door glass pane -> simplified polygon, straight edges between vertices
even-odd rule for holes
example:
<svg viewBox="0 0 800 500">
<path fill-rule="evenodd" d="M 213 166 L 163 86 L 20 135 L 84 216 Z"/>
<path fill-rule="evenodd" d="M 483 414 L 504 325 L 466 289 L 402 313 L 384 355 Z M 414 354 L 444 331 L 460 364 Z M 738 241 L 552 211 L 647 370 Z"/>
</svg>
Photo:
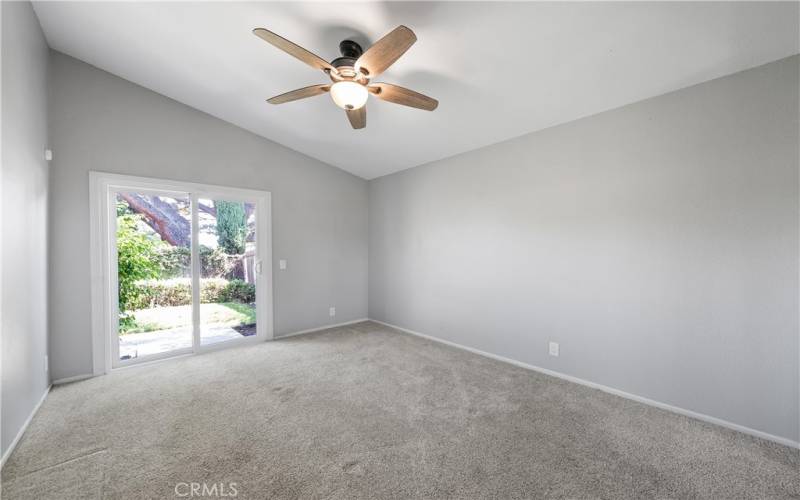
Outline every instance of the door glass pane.
<svg viewBox="0 0 800 500">
<path fill-rule="evenodd" d="M 217 199 L 200 198 L 198 202 L 199 228 L 200 284 L 200 343 L 204 345 L 235 340 L 256 334 L 256 240 L 255 236 L 256 218 L 255 204 Z"/>
<path fill-rule="evenodd" d="M 191 212 L 190 197 L 175 197 L 133 192 L 117 192 L 116 197 L 116 243 L 117 247 L 119 326 L 119 354 L 121 361 L 192 347 Z"/>
</svg>

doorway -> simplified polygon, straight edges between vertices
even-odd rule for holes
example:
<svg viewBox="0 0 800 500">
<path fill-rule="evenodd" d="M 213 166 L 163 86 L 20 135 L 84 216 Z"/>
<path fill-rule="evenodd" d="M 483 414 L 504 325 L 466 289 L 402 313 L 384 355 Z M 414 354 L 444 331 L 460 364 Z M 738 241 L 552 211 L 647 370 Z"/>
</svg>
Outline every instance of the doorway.
<svg viewBox="0 0 800 500">
<path fill-rule="evenodd" d="M 90 176 L 92 194 L 93 262 L 101 279 L 93 285 L 93 302 L 103 313 L 95 316 L 95 373 L 133 364 L 233 345 L 272 339 L 270 196 L 268 192 L 92 172 Z M 98 351 L 102 351 L 102 364 L 98 358 Z"/>
</svg>

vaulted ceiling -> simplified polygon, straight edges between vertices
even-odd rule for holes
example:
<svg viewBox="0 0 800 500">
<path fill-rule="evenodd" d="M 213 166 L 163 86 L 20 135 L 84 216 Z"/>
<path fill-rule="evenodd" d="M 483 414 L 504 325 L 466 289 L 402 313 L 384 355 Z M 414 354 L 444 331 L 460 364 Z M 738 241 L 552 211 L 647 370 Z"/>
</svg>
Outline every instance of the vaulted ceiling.
<svg viewBox="0 0 800 500">
<path fill-rule="evenodd" d="M 773 61 L 799 52 L 798 3 L 689 2 L 557 3 L 442 2 L 334 3 L 266 3 L 36 2 L 35 9 L 51 47 L 162 94 L 364 178 L 372 178 L 453 155 Z M 432 95 L 441 102 L 433 113 L 369 99 L 367 129 L 352 130 L 343 111 L 324 95 L 275 107 L 264 99 L 292 89 L 327 81 L 325 76 L 252 35 L 255 26 L 269 29 L 330 60 L 338 56 L 338 42 L 349 37 L 367 47 L 400 23 L 414 29 L 419 41 L 379 79 Z"/>
</svg>

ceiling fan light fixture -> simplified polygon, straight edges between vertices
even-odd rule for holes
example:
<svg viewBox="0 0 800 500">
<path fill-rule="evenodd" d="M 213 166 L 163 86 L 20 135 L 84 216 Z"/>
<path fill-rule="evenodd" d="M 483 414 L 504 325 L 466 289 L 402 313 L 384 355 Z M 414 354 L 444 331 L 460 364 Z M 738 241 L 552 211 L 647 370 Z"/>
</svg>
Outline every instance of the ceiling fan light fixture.
<svg viewBox="0 0 800 500">
<path fill-rule="evenodd" d="M 345 110 L 354 110 L 363 107 L 367 101 L 369 92 L 364 85 L 353 81 L 340 81 L 333 84 L 330 89 L 331 96 L 336 105 Z"/>
<path fill-rule="evenodd" d="M 282 104 L 323 94 L 329 92 L 336 105 L 343 109 L 353 129 L 362 129 L 366 127 L 366 103 L 370 93 L 380 100 L 405 106 L 430 111 L 435 110 L 439 104 L 437 100 L 406 88 L 386 83 L 372 83 L 371 81 L 387 69 L 412 46 L 417 39 L 412 30 L 401 25 L 383 37 L 365 51 L 353 40 L 344 40 L 338 45 L 342 56 L 329 62 L 304 48 L 264 28 L 254 28 L 253 33 L 266 42 L 318 70 L 322 70 L 333 83 L 312 85 L 274 96 L 266 101 L 271 104 Z"/>
</svg>

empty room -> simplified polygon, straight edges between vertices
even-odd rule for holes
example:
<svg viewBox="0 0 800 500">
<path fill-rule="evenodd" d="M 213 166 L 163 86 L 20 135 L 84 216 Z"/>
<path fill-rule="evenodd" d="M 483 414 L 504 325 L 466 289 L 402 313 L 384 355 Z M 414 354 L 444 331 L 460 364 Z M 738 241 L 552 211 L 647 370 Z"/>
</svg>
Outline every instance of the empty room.
<svg viewBox="0 0 800 500">
<path fill-rule="evenodd" d="M 0 495 L 3 500 L 239 498 L 244 499 L 800 499 L 800 2 L 480 2 L 286 2 L 0 1 L 2 53 L 0 172 Z"/>
</svg>

